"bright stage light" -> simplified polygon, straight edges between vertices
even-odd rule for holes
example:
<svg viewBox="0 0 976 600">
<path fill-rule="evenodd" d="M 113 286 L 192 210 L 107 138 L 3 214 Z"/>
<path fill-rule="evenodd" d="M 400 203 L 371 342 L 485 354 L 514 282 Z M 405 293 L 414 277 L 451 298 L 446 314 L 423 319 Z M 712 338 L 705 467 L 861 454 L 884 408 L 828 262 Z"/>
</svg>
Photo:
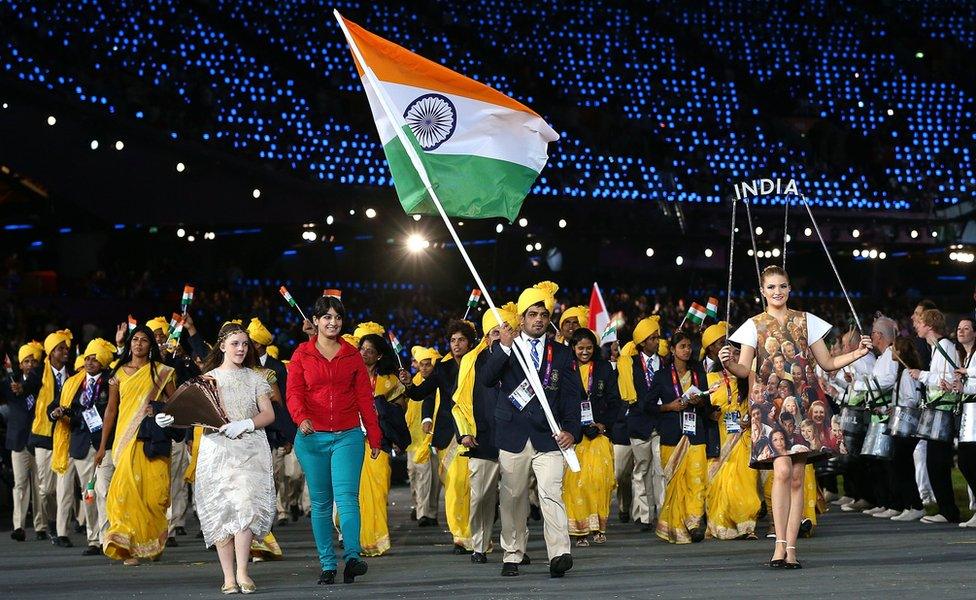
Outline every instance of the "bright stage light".
<svg viewBox="0 0 976 600">
<path fill-rule="evenodd" d="M 646 249 L 645 253 L 648 258 L 653 257 L 655 252 L 654 249 L 650 247 Z"/>
<path fill-rule="evenodd" d="M 675 260 L 675 262 L 677 266 L 681 266 L 683 264 L 684 260 L 682 256 L 677 256 Z"/>
<path fill-rule="evenodd" d="M 260 198 L 261 194 L 261 190 L 257 188 L 254 188 L 252 192 L 252 196 L 255 200 L 256 199 Z"/>
<path fill-rule="evenodd" d="M 194 242 L 195 240 L 195 236 L 193 235 L 189 235 L 187 238 L 188 241 L 190 242 Z"/>
<path fill-rule="evenodd" d="M 812 229 L 808 227 L 804 229 L 804 234 L 806 237 L 810 237 L 812 234 Z"/>
<path fill-rule="evenodd" d="M 774 248 L 772 251 L 772 256 L 775 257 L 779 257 L 781 254 L 781 252 L 779 248 Z"/>
<path fill-rule="evenodd" d="M 704 252 L 704 254 L 707 258 L 711 258 L 713 256 L 713 252 L 712 249 L 708 248 L 706 248 Z"/>
<path fill-rule="evenodd" d="M 541 250 L 542 246 L 542 244 L 538 242 L 537 241 L 534 245 L 534 249 L 537 251 Z"/>
<path fill-rule="evenodd" d="M 97 140 L 93 140 L 90 142 L 90 146 L 91 150 L 97 150 L 99 146 L 99 144 Z"/>
<path fill-rule="evenodd" d="M 879 252 L 875 249 L 871 249 L 868 254 L 869 258 L 873 259 L 877 258 Z"/>
<path fill-rule="evenodd" d="M 860 249 L 854 249 L 853 252 L 853 256 L 856 257 L 860 257 L 861 253 Z"/>
<path fill-rule="evenodd" d="M 376 217 L 377 213 L 375 209 L 371 208 L 367 208 L 365 212 L 365 216 L 369 219 L 372 219 Z"/>
<path fill-rule="evenodd" d="M 47 117 L 47 123 L 49 126 L 53 126 L 57 123 L 57 119 L 52 115 Z"/>
<path fill-rule="evenodd" d="M 326 223 L 327 225 L 331 225 L 334 223 L 334 219 L 333 215 L 328 215 L 326 219 Z"/>
<path fill-rule="evenodd" d="M 757 226 L 755 229 L 755 234 L 758 235 L 762 235 L 764 231 L 762 227 L 761 226 Z"/>
<path fill-rule="evenodd" d="M 180 173 L 184 172 L 186 168 L 185 164 L 182 162 L 178 162 L 176 166 L 176 171 Z"/>
<path fill-rule="evenodd" d="M 121 140 L 117 140 L 114 146 L 117 151 L 119 151 L 123 150 L 124 146 L 124 144 Z"/>
<path fill-rule="evenodd" d="M 560 229 L 565 228 L 567 225 L 567 221 L 564 219 L 560 219 L 557 224 Z"/>
<path fill-rule="evenodd" d="M 497 234 L 501 234 L 504 230 L 504 225 L 500 223 L 498 225 L 497 223 L 495 230 Z"/>
<path fill-rule="evenodd" d="M 422 216 L 423 215 L 416 214 L 412 216 L 412 217 L 415 222 L 419 222 L 421 220 Z"/>
<path fill-rule="evenodd" d="M 860 233 L 859 229 L 856 228 L 852 230 L 851 234 L 854 239 L 859 238 L 860 234 Z"/>
<path fill-rule="evenodd" d="M 520 218 L 518 222 L 519 226 L 524 228 L 528 226 L 528 222 L 527 218 L 523 217 L 524 218 Z"/>
<path fill-rule="evenodd" d="M 176 233 L 179 238 L 183 238 L 186 234 L 186 232 L 184 228 L 181 228 L 177 229 Z"/>
<path fill-rule="evenodd" d="M 914 239 L 918 238 L 919 234 L 919 233 L 917 230 L 913 229 L 910 233 L 910 237 Z"/>
<path fill-rule="evenodd" d="M 412 253 L 418 253 L 429 247 L 430 244 L 428 240 L 418 234 L 412 234 L 407 237 L 406 243 L 408 251 Z"/>
<path fill-rule="evenodd" d="M 748 249 L 747 252 L 748 256 L 752 257 L 755 254 L 753 250 L 752 249 Z"/>
<path fill-rule="evenodd" d="M 533 245 L 530 243 L 526 245 L 525 249 L 527 252 L 531 252 L 533 249 Z"/>
<path fill-rule="evenodd" d="M 938 237 L 938 232 L 936 231 L 932 231 L 931 233 L 931 237 L 936 238 Z"/>
</svg>

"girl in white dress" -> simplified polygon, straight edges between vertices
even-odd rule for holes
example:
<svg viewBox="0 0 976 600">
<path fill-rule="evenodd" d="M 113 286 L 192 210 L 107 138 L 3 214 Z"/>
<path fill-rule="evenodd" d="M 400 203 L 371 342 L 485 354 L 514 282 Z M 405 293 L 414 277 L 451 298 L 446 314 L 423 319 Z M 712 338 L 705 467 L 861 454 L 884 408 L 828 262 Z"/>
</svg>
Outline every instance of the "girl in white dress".
<svg viewBox="0 0 976 600">
<path fill-rule="evenodd" d="M 206 546 L 216 545 L 224 577 L 223 594 L 252 593 L 257 589 L 247 572 L 252 538 L 261 539 L 269 533 L 276 513 L 271 454 L 264 428 L 274 421 L 270 387 L 265 378 L 253 369 L 256 359 L 247 331 L 238 323 L 228 322 L 220 330 L 216 344 L 205 362 L 203 372 L 217 381 L 221 404 L 230 422 L 216 431 L 206 429 L 200 443 L 194 490 L 197 511 Z"/>
</svg>

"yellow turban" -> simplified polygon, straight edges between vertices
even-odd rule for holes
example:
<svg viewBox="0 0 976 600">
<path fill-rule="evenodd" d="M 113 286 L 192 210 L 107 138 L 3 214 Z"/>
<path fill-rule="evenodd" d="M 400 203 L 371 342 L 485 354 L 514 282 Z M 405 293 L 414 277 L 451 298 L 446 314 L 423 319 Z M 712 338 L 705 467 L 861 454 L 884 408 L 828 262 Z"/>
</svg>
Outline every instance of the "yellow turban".
<svg viewBox="0 0 976 600">
<path fill-rule="evenodd" d="M 62 342 L 69 346 L 69 348 L 73 337 L 70 330 L 64 329 L 49 334 L 45 339 L 43 347 L 46 354 L 50 355 L 53 350 Z"/>
<path fill-rule="evenodd" d="M 559 323 L 560 327 L 566 319 L 575 317 L 578 319 L 580 327 L 588 327 L 589 319 L 589 307 L 581 305 L 566 309 L 562 314 Z"/>
<path fill-rule="evenodd" d="M 353 346 L 358 347 L 359 343 L 359 338 L 351 334 L 344 334 L 340 337 Z"/>
<path fill-rule="evenodd" d="M 247 327 L 247 331 L 251 339 L 257 343 L 266 346 L 270 345 L 273 340 L 273 336 L 271 333 L 257 317 L 251 319 L 250 323 Z"/>
<path fill-rule="evenodd" d="M 728 332 L 728 323 L 724 321 L 721 321 L 706 328 L 706 329 L 702 335 L 702 350 L 704 350 L 718 340 L 719 340 L 726 336 Z"/>
<path fill-rule="evenodd" d="M 169 331 L 169 324 L 167 320 L 163 316 L 159 316 L 150 320 L 146 322 L 146 326 L 152 331 L 154 332 L 158 329 L 161 329 L 164 335 L 168 335 Z"/>
<path fill-rule="evenodd" d="M 35 360 L 40 361 L 43 354 L 43 345 L 37 341 L 32 341 L 21 346 L 18 352 L 18 362 L 21 362 L 29 356 L 33 356 Z"/>
<path fill-rule="evenodd" d="M 656 333 L 660 334 L 660 317 L 656 315 L 641 320 L 634 328 L 633 336 L 633 340 L 636 345 L 640 345 L 650 336 Z"/>
<path fill-rule="evenodd" d="M 658 346 L 658 352 L 659 356 L 663 357 L 667 357 L 670 353 L 670 347 L 668 341 L 660 338 Z"/>
<path fill-rule="evenodd" d="M 103 368 L 108 368 L 114 356 L 116 349 L 114 345 L 107 341 L 101 338 L 94 338 L 87 346 L 82 356 L 82 358 L 92 355 L 95 355 L 97 361 L 101 364 Z"/>
<path fill-rule="evenodd" d="M 273 358 L 278 359 L 279 355 L 279 348 L 274 345 L 267 345 L 266 350 L 267 354 Z"/>
<path fill-rule="evenodd" d="M 528 308 L 540 302 L 542 302 L 548 311 L 551 313 L 555 304 L 555 294 L 559 289 L 557 284 L 549 281 L 543 281 L 530 288 L 523 291 L 518 298 L 517 307 L 517 315 L 522 316 Z"/>
<path fill-rule="evenodd" d="M 353 335 L 357 340 L 369 334 L 374 334 L 382 336 L 385 334 L 385 329 L 380 325 L 374 322 L 363 322 L 358 325 L 354 331 Z"/>
<path fill-rule="evenodd" d="M 419 363 L 423 361 L 423 360 L 430 359 L 432 364 L 436 363 L 441 357 L 441 354 L 434 348 L 421 348 L 416 357 Z"/>
<path fill-rule="evenodd" d="M 632 340 L 631 342 L 627 342 L 624 346 L 620 348 L 620 356 L 636 356 L 638 353 L 636 346 Z"/>
<path fill-rule="evenodd" d="M 510 302 L 502 306 L 496 308 L 504 321 L 513 329 L 518 329 L 518 316 L 516 313 L 517 308 L 514 303 Z M 498 325 L 493 311 L 488 310 L 483 314 L 482 321 L 482 331 L 484 336 L 487 336 L 490 331 Z"/>
<path fill-rule="evenodd" d="M 82 354 L 76 357 L 76 359 L 73 368 L 76 372 L 80 370 L 84 367 L 85 358 Z"/>
<path fill-rule="evenodd" d="M 418 353 L 419 353 L 426 349 L 422 346 L 416 345 L 410 348 L 410 354 L 413 360 L 419 361 Z"/>
</svg>

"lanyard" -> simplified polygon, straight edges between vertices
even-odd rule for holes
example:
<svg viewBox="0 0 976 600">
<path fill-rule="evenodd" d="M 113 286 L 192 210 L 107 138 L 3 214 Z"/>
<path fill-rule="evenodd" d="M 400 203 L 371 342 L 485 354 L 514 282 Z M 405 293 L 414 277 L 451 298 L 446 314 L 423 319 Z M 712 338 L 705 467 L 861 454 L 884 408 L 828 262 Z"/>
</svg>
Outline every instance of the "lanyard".
<svg viewBox="0 0 976 600">
<path fill-rule="evenodd" d="M 653 371 L 650 370 L 647 365 L 653 357 L 647 357 L 646 361 L 643 353 L 640 353 L 640 362 L 642 370 L 643 371 L 648 388 L 650 388 L 652 383 L 653 377 Z"/>
<path fill-rule="evenodd" d="M 584 390 L 587 399 L 589 399 L 591 394 L 592 387 L 595 367 L 591 361 L 590 368 Z M 577 370 L 577 364 L 574 360 L 573 367 L 574 371 Z"/>
<path fill-rule="evenodd" d="M 676 399 L 681 397 L 683 393 L 678 375 L 676 366 L 672 362 L 671 371 L 672 381 L 676 395 Z M 698 387 L 698 380 L 697 375 L 694 370 L 690 370 L 692 378 L 692 382 L 694 386 Z"/>
<path fill-rule="evenodd" d="M 548 386 L 550 382 L 552 371 L 552 366 L 553 362 L 552 358 L 553 354 L 553 347 L 552 343 L 547 343 L 546 358 L 546 362 L 547 362 L 545 374 L 543 381 L 543 386 Z"/>
</svg>

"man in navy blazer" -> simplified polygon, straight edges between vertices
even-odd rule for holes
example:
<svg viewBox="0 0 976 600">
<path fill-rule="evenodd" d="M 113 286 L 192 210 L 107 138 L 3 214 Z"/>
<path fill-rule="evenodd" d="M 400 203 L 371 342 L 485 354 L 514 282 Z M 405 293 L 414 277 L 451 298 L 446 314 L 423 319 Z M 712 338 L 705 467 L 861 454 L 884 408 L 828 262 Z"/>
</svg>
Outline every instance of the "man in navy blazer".
<svg viewBox="0 0 976 600">
<path fill-rule="evenodd" d="M 517 304 L 521 330 L 517 333 L 507 326 L 502 327 L 501 334 L 481 372 L 484 376 L 483 385 L 490 387 L 500 385 L 494 415 L 495 442 L 498 448 L 501 477 L 500 505 L 502 526 L 501 543 L 504 550 L 502 576 L 518 576 L 518 566 L 524 556 L 527 542 L 528 491 L 531 474 L 537 478 L 539 499 L 544 518 L 544 533 L 550 564 L 550 577 L 560 577 L 572 567 L 567 515 L 563 501 L 563 474 L 566 465 L 559 449 L 568 449 L 581 439 L 581 382 L 572 373 L 572 353 L 567 347 L 546 339 L 554 303 L 553 289 L 541 285 L 522 291 Z M 518 351 L 531 367 L 535 367 L 544 388 L 547 402 L 561 431 L 556 436 L 552 433 L 541 404 L 529 385 L 526 375 L 514 355 Z"/>
</svg>

